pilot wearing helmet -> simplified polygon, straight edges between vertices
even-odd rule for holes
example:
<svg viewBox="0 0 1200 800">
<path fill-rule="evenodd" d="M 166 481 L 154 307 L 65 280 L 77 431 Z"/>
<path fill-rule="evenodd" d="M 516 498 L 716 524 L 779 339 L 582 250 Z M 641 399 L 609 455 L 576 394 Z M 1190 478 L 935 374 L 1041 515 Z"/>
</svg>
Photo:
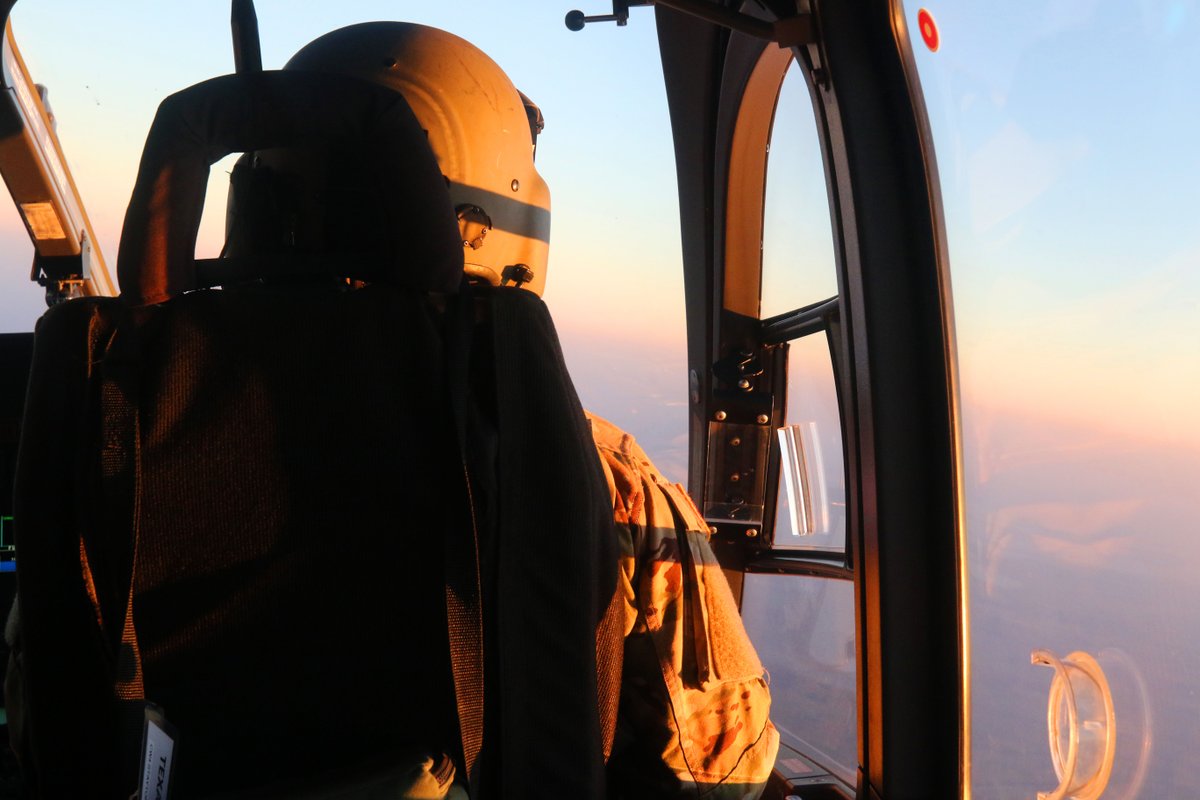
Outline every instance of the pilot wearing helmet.
<svg viewBox="0 0 1200 800">
<path fill-rule="evenodd" d="M 608 481 L 621 554 L 618 594 L 623 600 L 625 651 L 617 729 L 608 767 L 610 797 L 758 797 L 771 773 L 779 737 L 768 718 L 770 699 L 761 664 L 744 629 L 735 602 L 707 539 L 708 527 L 681 485 L 668 483 L 630 436 L 602 418 L 589 415 L 594 440 Z M 341 73 L 382 85 L 403 94 L 423 127 L 446 180 L 458 217 L 467 274 L 473 281 L 541 293 L 546 280 L 550 226 L 550 192 L 534 166 L 534 145 L 542 124 L 540 112 L 518 92 L 501 69 L 482 51 L 453 34 L 416 24 L 377 22 L 347 27 L 322 36 L 300 50 L 284 69 Z M 239 250 L 239 240 L 254 223 L 247 208 L 240 221 L 231 199 L 230 246 Z"/>
</svg>

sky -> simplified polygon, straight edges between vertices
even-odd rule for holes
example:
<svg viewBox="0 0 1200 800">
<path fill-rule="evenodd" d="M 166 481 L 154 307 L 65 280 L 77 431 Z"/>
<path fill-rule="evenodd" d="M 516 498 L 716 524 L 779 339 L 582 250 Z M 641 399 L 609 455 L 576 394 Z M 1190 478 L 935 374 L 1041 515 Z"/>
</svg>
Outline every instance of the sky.
<svg viewBox="0 0 1200 800">
<path fill-rule="evenodd" d="M 1200 68 L 1200 22 L 1196 3 L 1150 0 L 1129 6 L 1092 0 L 1058 0 L 1045 6 L 1011 5 L 984 20 L 951 3 L 937 15 L 945 33 L 939 53 L 917 49 L 938 152 L 954 276 L 959 345 L 973 354 L 964 371 L 970 390 L 1007 409 L 1029 410 L 1028 387 L 1039 386 L 1038 411 L 1078 419 L 1082 414 L 1099 427 L 1200 446 L 1200 424 L 1185 421 L 1200 400 L 1200 368 L 1194 354 L 1200 335 L 1200 234 L 1193 219 L 1200 202 L 1200 154 L 1195 146 L 1200 129 L 1200 89 L 1191 78 Z"/>
</svg>

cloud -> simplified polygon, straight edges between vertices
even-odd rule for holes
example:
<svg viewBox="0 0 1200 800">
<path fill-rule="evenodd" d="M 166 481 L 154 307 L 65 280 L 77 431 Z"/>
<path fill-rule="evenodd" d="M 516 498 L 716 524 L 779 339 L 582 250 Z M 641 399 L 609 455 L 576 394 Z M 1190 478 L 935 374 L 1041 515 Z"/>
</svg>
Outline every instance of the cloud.
<svg viewBox="0 0 1200 800">
<path fill-rule="evenodd" d="M 1137 516 L 1144 502 L 1134 498 L 1094 502 L 1048 502 L 1005 506 L 988 515 L 985 538 L 986 546 L 983 559 L 984 587 L 988 595 L 995 593 L 1001 570 L 1012 570 L 1004 554 L 1022 542 L 1036 551 L 1039 563 L 1049 561 L 1085 570 L 1094 570 L 1112 565 L 1115 558 L 1131 554 L 1136 544 Z"/>
<path fill-rule="evenodd" d="M 969 199 L 972 227 L 976 233 L 985 231 L 1029 206 L 1056 183 L 1070 163 L 1086 156 L 1089 150 L 1087 142 L 1081 139 L 1065 143 L 1038 143 L 1022 128 L 1011 120 L 970 156 L 968 165 Z"/>
</svg>

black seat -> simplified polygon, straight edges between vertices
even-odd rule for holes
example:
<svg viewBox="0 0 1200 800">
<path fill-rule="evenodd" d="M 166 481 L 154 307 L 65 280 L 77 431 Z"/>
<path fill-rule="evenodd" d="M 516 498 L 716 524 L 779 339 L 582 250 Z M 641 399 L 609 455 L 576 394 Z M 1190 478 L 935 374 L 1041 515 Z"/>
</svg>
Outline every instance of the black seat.
<svg viewBox="0 0 1200 800">
<path fill-rule="evenodd" d="M 599 785 L 602 739 L 596 705 L 594 630 L 611 592 L 614 564 L 604 484 L 544 306 L 524 292 L 485 293 L 487 300 L 457 300 L 463 253 L 445 185 L 413 114 L 398 95 L 349 79 L 300 72 L 218 78 L 167 98 L 151 130 L 123 232 L 118 266 L 122 297 L 71 301 L 50 310 L 39 323 L 18 467 L 15 507 L 28 770 L 41 797 L 127 796 L 133 782 L 128 710 L 140 687 L 178 729 L 177 796 L 280 791 L 361 765 L 370 769 L 420 747 L 448 752 L 462 763 L 455 685 L 447 626 L 482 583 L 489 634 L 484 785 L 518 787 L 550 780 L 546 793 Z M 207 282 L 193 255 L 208 166 L 225 154 L 283 145 L 358 152 L 372 164 L 375 190 L 337 201 L 360 205 L 374 235 L 304 267 L 306 280 L 259 279 L 251 264 L 223 265 L 220 290 L 197 290 Z M 469 339 L 521 354 L 495 353 L 507 373 L 476 357 L 459 383 Z M 448 544 L 477 537 L 481 561 L 446 556 Z M 473 505 L 464 473 L 464 445 L 475 496 Z M 474 320 L 479 302 L 488 305 L 483 329 Z M 370 282 L 354 290 L 341 277 Z M 472 437 L 494 446 L 476 452 Z"/>
</svg>

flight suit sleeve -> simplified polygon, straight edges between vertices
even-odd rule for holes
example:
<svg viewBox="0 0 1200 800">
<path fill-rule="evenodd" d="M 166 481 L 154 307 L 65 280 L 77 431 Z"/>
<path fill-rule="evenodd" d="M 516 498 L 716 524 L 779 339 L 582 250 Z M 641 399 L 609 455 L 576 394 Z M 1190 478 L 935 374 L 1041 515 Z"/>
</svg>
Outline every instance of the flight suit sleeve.
<svg viewBox="0 0 1200 800">
<path fill-rule="evenodd" d="M 620 584 L 625 600 L 625 656 L 616 743 L 609 764 L 610 795 L 674 797 L 749 798 L 759 797 L 771 772 L 778 749 L 778 734 L 769 720 L 770 697 L 762 666 L 746 632 L 733 596 L 708 541 L 708 527 L 682 486 L 666 481 L 631 437 L 601 418 L 589 416 L 612 496 L 621 557 Z"/>
</svg>

